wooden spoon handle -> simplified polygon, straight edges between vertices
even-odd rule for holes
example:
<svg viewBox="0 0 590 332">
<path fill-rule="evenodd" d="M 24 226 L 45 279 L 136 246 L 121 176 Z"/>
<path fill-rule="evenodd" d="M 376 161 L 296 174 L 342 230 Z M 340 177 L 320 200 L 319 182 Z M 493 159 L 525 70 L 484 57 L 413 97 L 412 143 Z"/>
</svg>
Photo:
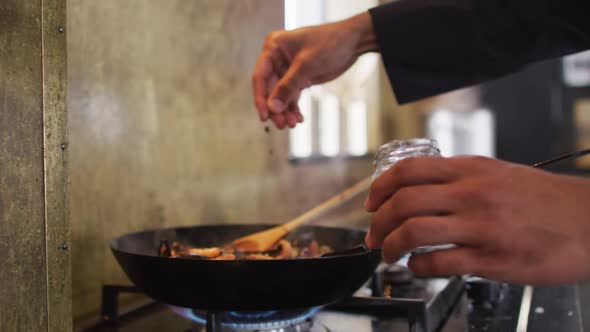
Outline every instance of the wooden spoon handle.
<svg viewBox="0 0 590 332">
<path fill-rule="evenodd" d="M 244 252 L 266 251 L 271 248 L 291 231 L 321 214 L 326 212 L 337 205 L 346 201 L 363 191 L 369 188 L 372 179 L 369 177 L 357 183 L 351 187 L 324 202 L 296 218 L 284 224 L 252 234 L 240 238 L 233 241 L 232 245 L 236 250 Z"/>
<path fill-rule="evenodd" d="M 340 193 L 323 202 L 319 205 L 281 226 L 288 232 L 289 232 L 302 225 L 308 222 L 312 219 L 326 212 L 344 202 L 352 198 L 358 194 L 368 189 L 371 183 L 371 177 L 367 177 Z"/>
</svg>

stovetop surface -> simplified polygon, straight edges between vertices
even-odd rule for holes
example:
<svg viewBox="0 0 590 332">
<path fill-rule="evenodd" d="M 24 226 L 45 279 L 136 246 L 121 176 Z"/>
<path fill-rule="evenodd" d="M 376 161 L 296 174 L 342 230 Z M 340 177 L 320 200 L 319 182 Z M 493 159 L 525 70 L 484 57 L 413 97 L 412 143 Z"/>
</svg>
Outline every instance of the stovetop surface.
<svg viewBox="0 0 590 332">
<path fill-rule="evenodd" d="M 582 332 L 577 290 L 576 286 L 568 286 L 548 288 L 529 288 L 526 292 L 524 287 L 494 282 L 478 278 L 463 279 L 459 277 L 431 279 L 416 278 L 394 268 L 392 273 L 383 273 L 383 267 L 367 286 L 359 290 L 353 298 L 313 311 L 312 318 L 302 320 L 298 326 L 285 328 L 260 328 L 253 331 L 267 332 L 406 332 L 470 332 L 479 331 L 494 332 L 517 331 L 520 315 L 528 327 L 525 332 Z M 186 318 L 191 309 L 176 308 L 175 313 L 170 306 L 158 303 L 152 303 L 128 314 L 120 315 L 116 324 L 102 322 L 89 328 L 77 328 L 78 331 L 116 331 L 120 332 L 157 331 L 206 332 L 203 322 L 199 323 Z M 223 327 L 222 332 L 243 332 L 246 330 Z M 523 306 L 527 295 L 531 302 Z"/>
<path fill-rule="evenodd" d="M 485 301 L 479 302 L 470 298 L 467 292 L 463 293 L 444 325 L 437 331 L 441 332 L 473 332 L 477 331 L 494 332 L 516 331 L 516 326 L 521 305 L 523 286 L 506 285 L 504 297 L 499 303 L 491 304 Z M 535 288 L 530 307 L 527 332 L 582 332 L 576 286 L 570 286 L 547 288 Z M 160 331 L 183 332 L 205 332 L 204 326 L 188 320 L 171 311 L 167 305 L 154 303 L 137 312 L 125 317 L 117 325 L 99 324 L 91 328 L 77 330 L 90 331 L 119 332 Z M 324 331 L 347 332 L 410 332 L 407 320 L 403 318 L 393 318 L 385 320 L 370 315 L 350 313 L 324 309 L 315 315 L 313 319 L 314 328 L 309 332 Z"/>
</svg>

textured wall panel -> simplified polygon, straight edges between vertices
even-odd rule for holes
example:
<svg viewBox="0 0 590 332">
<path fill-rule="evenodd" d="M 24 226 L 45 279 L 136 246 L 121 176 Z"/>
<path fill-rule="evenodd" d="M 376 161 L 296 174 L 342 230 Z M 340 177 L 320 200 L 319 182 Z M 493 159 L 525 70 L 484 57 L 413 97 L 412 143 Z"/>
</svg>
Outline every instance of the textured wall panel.
<svg viewBox="0 0 590 332">
<path fill-rule="evenodd" d="M 40 2 L 10 0 L 0 2 L 0 271 L 0 331 L 41 331 L 47 329 L 44 204 L 43 180 L 42 85 L 41 28 L 41 9 Z"/>
<path fill-rule="evenodd" d="M 43 0 L 43 35 L 44 121 L 46 222 L 47 283 L 48 325 L 50 331 L 68 331 L 72 329 L 71 286 L 71 268 L 69 234 L 70 229 L 67 193 L 68 185 L 68 152 L 66 98 L 67 83 L 66 52 L 66 0 Z"/>
<path fill-rule="evenodd" d="M 63 331 L 71 328 L 69 261 L 67 252 L 57 254 L 56 241 L 67 241 L 66 189 L 65 158 L 59 146 L 44 146 L 45 142 L 61 141 L 66 132 L 65 95 L 65 36 L 59 34 L 57 22 L 65 23 L 65 0 L 35 1 L 5 0 L 0 3 L 0 286 L 0 331 Z M 56 169 L 47 172 L 47 187 L 45 187 L 44 165 Z"/>
</svg>

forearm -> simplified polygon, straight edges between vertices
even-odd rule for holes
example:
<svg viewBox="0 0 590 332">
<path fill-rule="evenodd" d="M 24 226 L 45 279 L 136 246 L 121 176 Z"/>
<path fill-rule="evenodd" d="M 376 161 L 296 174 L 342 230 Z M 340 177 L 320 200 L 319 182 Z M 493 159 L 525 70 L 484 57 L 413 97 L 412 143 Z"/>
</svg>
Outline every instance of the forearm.
<svg viewBox="0 0 590 332">
<path fill-rule="evenodd" d="M 478 0 L 402 0 L 374 8 L 370 11 L 377 43 L 399 102 L 407 102 L 481 82 L 516 70 L 528 63 L 580 51 L 590 47 L 590 24 L 585 18 L 590 11 L 584 0 L 522 0 L 518 1 Z"/>
<path fill-rule="evenodd" d="M 350 27 L 350 30 L 356 40 L 356 52 L 358 56 L 365 53 L 370 52 L 378 51 L 378 45 L 376 36 L 373 28 L 373 24 L 371 16 L 368 11 L 354 16 L 344 21 L 346 25 Z"/>
</svg>

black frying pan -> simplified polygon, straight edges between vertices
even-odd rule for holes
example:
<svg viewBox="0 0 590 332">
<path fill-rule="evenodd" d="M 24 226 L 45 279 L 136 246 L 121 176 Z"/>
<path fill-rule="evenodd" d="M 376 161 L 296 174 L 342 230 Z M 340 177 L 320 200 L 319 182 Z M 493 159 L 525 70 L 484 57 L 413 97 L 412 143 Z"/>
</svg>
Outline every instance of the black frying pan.
<svg viewBox="0 0 590 332">
<path fill-rule="evenodd" d="M 341 254 L 326 257 L 277 260 L 198 260 L 187 258 L 168 258 L 158 256 L 158 248 L 161 240 L 176 241 L 194 247 L 222 246 L 237 238 L 274 226 L 270 225 L 213 225 L 167 229 L 129 234 L 115 239 L 111 243 L 111 248 L 117 260 L 130 279 L 141 291 L 158 301 L 182 307 L 216 311 L 243 310 L 270 310 L 303 308 L 327 304 L 352 294 L 369 278 L 381 259 L 380 251 L 363 250 L 345 253 L 348 249 L 363 245 L 365 233 L 360 230 L 314 226 L 303 226 L 286 238 L 291 239 L 312 235 L 321 245 L 328 245 Z"/>
</svg>

